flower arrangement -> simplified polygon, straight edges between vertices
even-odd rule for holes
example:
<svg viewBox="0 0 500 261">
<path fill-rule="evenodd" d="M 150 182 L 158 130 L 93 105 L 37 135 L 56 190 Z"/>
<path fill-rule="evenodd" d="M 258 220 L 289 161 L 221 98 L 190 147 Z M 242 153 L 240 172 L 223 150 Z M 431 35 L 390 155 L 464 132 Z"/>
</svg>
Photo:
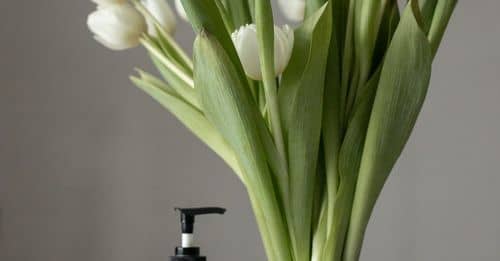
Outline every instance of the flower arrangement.
<svg viewBox="0 0 500 261">
<path fill-rule="evenodd" d="M 179 119 L 184 125 L 224 160 L 245 185 L 255 214 L 268 259 L 279 261 L 301 261 L 314 260 L 359 261 L 364 234 L 374 206 L 386 180 L 409 138 L 427 93 L 433 61 L 457 0 L 410 0 L 401 8 L 395 0 L 279 0 L 278 4 L 289 19 L 298 23 L 297 28 L 274 26 L 271 0 L 175 0 L 175 6 L 180 17 L 190 22 L 196 34 L 192 60 L 178 45 L 173 37 L 176 21 L 174 13 L 164 0 L 127 1 L 123 0 L 94 0 L 98 9 L 88 16 L 88 25 L 96 40 L 112 50 L 123 50 L 143 44 L 163 79 L 141 70 L 131 80 Z"/>
</svg>

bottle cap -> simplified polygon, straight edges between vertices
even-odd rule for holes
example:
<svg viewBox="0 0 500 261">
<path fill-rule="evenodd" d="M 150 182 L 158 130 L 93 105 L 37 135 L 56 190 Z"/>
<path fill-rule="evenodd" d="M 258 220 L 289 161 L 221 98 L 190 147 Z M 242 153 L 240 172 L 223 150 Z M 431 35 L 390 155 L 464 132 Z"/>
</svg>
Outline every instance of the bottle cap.
<svg viewBox="0 0 500 261">
<path fill-rule="evenodd" d="M 224 214 L 226 210 L 224 208 L 216 207 L 204 207 L 202 208 L 175 208 L 175 210 L 180 212 L 180 216 L 182 236 L 182 241 L 180 247 L 176 247 L 175 252 L 175 256 L 171 256 L 170 259 L 172 261 L 205 261 L 206 257 L 200 255 L 200 251 L 199 247 L 194 247 L 194 235 L 193 237 L 195 217 L 200 215 L 211 214 Z"/>
</svg>

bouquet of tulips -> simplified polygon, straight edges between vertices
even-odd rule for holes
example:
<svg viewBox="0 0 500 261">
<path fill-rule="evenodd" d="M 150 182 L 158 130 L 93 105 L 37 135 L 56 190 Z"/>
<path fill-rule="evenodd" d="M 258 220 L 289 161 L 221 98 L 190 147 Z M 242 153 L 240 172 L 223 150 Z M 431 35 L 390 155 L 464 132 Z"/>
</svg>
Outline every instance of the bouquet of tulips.
<svg viewBox="0 0 500 261">
<path fill-rule="evenodd" d="M 176 23 L 175 15 L 165 0 L 128 1 L 124 0 L 94 0 L 99 8 L 88 17 L 88 25 L 96 40 L 111 49 L 122 50 L 142 44 L 158 69 L 161 79 L 141 70 L 130 80 L 173 114 L 191 131 L 224 160 L 245 185 L 254 211 L 268 259 L 275 261 L 305 261 L 309 260 L 358 261 L 365 231 L 373 208 L 386 180 L 409 138 L 427 93 L 433 60 L 457 0 L 409 0 L 401 7 L 396 0 L 279 0 L 284 15 L 297 23 L 295 27 L 274 25 L 270 0 L 178 0 L 175 4 L 179 15 L 190 22 L 196 34 L 192 60 L 177 44 L 172 34 Z"/>
</svg>

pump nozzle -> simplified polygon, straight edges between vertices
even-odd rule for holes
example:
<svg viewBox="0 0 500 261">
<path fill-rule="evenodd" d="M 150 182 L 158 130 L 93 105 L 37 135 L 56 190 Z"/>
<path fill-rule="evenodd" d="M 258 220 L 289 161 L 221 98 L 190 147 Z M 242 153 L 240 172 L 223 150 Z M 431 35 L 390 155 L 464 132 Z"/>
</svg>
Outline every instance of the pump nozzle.
<svg viewBox="0 0 500 261">
<path fill-rule="evenodd" d="M 192 247 L 193 241 L 193 232 L 194 226 L 195 216 L 209 214 L 224 214 L 227 209 L 216 207 L 206 207 L 202 208 L 174 208 L 181 213 L 180 221 L 181 219 L 182 239 L 182 247 L 185 248 Z"/>
</svg>

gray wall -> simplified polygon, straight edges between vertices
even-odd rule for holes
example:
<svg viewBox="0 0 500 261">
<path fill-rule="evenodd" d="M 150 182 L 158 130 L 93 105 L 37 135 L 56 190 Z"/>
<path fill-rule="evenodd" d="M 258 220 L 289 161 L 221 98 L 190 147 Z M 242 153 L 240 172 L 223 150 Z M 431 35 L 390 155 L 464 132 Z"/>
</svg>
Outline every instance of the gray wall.
<svg viewBox="0 0 500 261">
<path fill-rule="evenodd" d="M 203 251 L 212 260 L 264 260 L 263 250 L 244 188 L 225 165 L 157 104 L 130 84 L 127 78 L 135 65 L 151 69 L 142 49 L 125 52 L 111 52 L 95 44 L 85 26 L 86 15 L 94 8 L 89 1 L 46 0 L 42 1 L 3 1 L 0 5 L 0 153 L 0 260 L 13 261 L 112 261 L 165 260 L 178 242 L 178 218 L 173 211 L 173 206 L 218 205 L 227 207 L 230 211 L 223 218 L 207 217 L 197 223 L 198 238 Z M 394 171 L 380 199 L 369 227 L 362 260 L 381 261 L 421 260 L 458 261 L 494 261 L 500 259 L 500 137 L 500 51 L 500 20 L 497 15 L 500 5 L 498 0 L 460 1 L 435 65 L 429 97 L 410 143 Z M 192 35 L 187 25 L 182 24 L 176 34 L 184 46 L 190 45 Z"/>
</svg>

